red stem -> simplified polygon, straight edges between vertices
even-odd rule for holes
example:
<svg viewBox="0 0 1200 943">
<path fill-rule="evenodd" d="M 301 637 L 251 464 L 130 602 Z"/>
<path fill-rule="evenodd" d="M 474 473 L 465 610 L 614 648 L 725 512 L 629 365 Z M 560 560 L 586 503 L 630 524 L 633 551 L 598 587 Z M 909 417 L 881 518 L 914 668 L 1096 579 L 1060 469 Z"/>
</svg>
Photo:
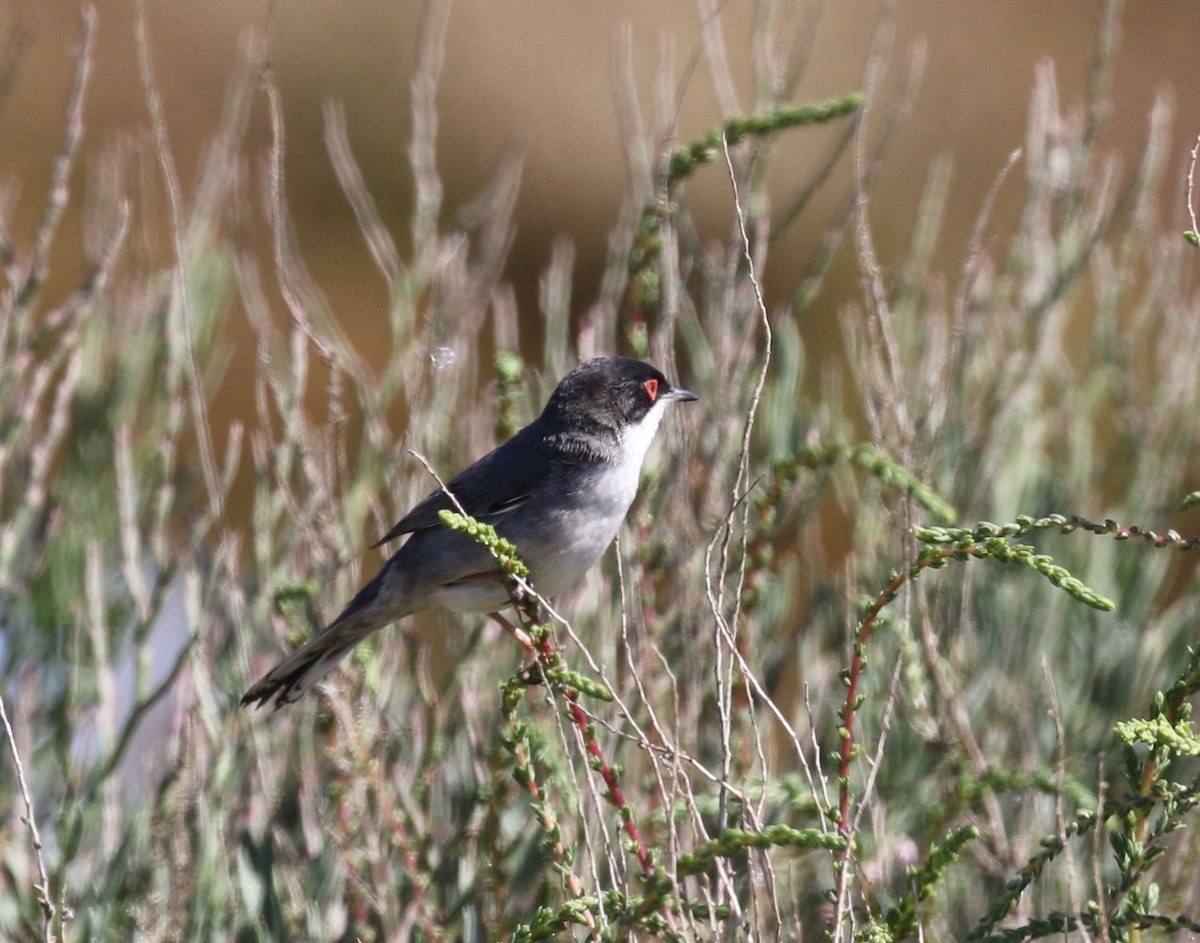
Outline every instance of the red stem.
<svg viewBox="0 0 1200 943">
<path fill-rule="evenodd" d="M 633 845 L 644 877 L 653 877 L 654 868 L 615 774 L 603 754 L 596 740 L 589 731 L 591 723 L 578 701 L 578 694 L 573 688 L 563 687 L 563 693 L 572 717 L 582 736 L 586 751 L 596 762 L 596 766 L 605 784 L 614 805 L 620 813 L 625 831 Z M 540 643 L 540 652 L 544 660 L 557 661 L 558 657 L 548 637 L 543 637 Z"/>
</svg>

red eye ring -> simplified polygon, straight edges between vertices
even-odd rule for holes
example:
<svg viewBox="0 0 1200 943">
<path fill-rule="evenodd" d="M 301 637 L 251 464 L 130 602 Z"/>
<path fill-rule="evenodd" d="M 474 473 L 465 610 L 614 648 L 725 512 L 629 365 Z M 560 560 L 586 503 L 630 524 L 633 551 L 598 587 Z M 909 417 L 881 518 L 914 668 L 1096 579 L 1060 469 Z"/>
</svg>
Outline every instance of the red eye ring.
<svg viewBox="0 0 1200 943">
<path fill-rule="evenodd" d="M 657 400 L 659 391 L 659 381 L 655 378 L 649 378 L 643 382 L 642 386 L 648 399 L 653 403 Z"/>
</svg>

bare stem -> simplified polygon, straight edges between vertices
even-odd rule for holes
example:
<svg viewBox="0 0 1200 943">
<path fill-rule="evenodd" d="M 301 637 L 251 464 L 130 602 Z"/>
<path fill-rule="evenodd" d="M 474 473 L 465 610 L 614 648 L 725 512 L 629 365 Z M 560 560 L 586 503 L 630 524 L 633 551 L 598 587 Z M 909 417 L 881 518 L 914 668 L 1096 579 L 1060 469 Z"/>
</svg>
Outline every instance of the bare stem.
<svg viewBox="0 0 1200 943">
<path fill-rule="evenodd" d="M 36 819 L 33 803 L 24 774 L 24 770 L 13 730 L 5 708 L 3 697 L 0 695 L 0 715 L 13 758 L 19 786 L 26 811 L 25 821 L 29 828 L 38 874 L 38 883 L 34 885 L 43 913 L 43 935 L 46 943 L 55 943 L 54 924 L 56 909 L 50 889 L 50 883 L 43 855 L 43 847 Z"/>
</svg>

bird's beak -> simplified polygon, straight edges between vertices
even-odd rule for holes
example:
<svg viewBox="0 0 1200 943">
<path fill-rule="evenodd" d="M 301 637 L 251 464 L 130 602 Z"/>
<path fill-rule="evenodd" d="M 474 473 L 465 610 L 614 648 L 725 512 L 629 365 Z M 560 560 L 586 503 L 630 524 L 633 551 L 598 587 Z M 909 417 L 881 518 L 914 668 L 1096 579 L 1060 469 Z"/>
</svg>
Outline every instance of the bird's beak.
<svg viewBox="0 0 1200 943">
<path fill-rule="evenodd" d="M 698 395 L 686 389 L 672 387 L 667 393 L 662 394 L 660 398 L 665 400 L 694 401 L 699 399 Z"/>
</svg>

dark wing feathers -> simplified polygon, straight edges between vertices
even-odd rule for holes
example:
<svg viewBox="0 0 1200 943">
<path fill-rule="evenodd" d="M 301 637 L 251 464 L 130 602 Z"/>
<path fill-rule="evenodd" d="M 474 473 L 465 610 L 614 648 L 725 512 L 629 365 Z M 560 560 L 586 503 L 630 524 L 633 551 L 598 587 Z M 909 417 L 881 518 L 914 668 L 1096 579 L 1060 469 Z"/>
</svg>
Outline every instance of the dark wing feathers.
<svg viewBox="0 0 1200 943">
<path fill-rule="evenodd" d="M 447 487 L 467 514 L 477 519 L 486 520 L 509 511 L 526 502 L 546 474 L 548 448 L 538 435 L 525 435 L 531 430 L 527 427 L 511 439 L 467 468 L 447 483 Z M 438 489 L 419 502 L 381 539 L 373 546 L 377 547 L 404 535 L 439 525 L 439 511 L 456 510 L 455 505 L 443 490 Z"/>
</svg>

